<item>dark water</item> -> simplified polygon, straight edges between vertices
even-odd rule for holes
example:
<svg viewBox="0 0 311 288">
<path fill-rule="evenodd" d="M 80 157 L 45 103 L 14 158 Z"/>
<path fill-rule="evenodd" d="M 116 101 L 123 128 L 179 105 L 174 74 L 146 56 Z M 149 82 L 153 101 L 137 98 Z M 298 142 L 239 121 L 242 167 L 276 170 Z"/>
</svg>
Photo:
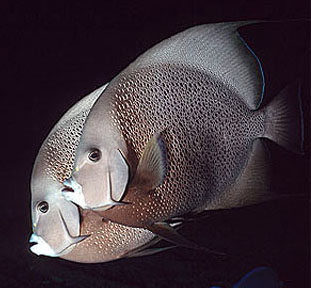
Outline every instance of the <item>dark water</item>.
<svg viewBox="0 0 311 288">
<path fill-rule="evenodd" d="M 309 287 L 310 255 L 309 247 L 310 221 L 309 209 L 310 167 L 310 123 L 309 50 L 308 25 L 302 24 L 280 28 L 277 24 L 267 30 L 257 29 L 255 34 L 244 32 L 252 45 L 256 46 L 266 74 L 267 86 L 266 102 L 284 86 L 299 77 L 303 84 L 302 95 L 306 133 L 305 156 L 294 155 L 269 142 L 274 164 L 273 175 L 275 189 L 280 193 L 290 195 L 299 193 L 300 197 L 290 197 L 251 207 L 211 213 L 208 217 L 189 224 L 182 232 L 199 243 L 227 253 L 227 257 L 223 259 L 197 251 L 179 248 L 155 256 L 121 260 L 109 263 L 84 265 L 46 257 L 37 257 L 28 251 L 28 240 L 30 233 L 30 195 L 29 184 L 32 166 L 38 149 L 51 128 L 64 112 L 81 97 L 111 79 L 142 52 L 161 40 L 188 27 L 203 23 L 248 19 L 293 19 L 310 17 L 307 1 L 295 1 L 291 3 L 264 1 L 251 2 L 241 1 L 168 1 L 145 4 L 135 1 L 120 3 L 113 0 L 99 7 L 67 2 L 61 5 L 41 4 L 36 6 L 15 2 L 3 6 L 0 31 L 2 79 L 1 86 L 4 90 L 1 95 L 2 135 L 1 188 L 1 236 L 0 287 L 208 287 L 212 284 L 229 286 L 254 267 L 261 266 L 272 267 L 287 287 Z"/>
</svg>

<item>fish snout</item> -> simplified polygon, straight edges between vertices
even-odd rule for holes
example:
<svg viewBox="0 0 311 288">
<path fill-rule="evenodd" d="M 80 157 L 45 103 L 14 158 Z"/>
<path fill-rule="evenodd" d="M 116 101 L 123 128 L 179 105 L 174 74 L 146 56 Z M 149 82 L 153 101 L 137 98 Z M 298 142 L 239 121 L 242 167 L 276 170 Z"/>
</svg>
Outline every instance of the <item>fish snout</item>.
<svg viewBox="0 0 311 288">
<path fill-rule="evenodd" d="M 29 241 L 29 243 L 34 243 L 36 244 L 30 247 L 31 252 L 39 256 L 39 255 L 43 255 L 53 257 L 57 257 L 59 256 L 50 246 L 42 237 L 37 235 L 38 234 L 33 233 L 30 238 Z"/>
<path fill-rule="evenodd" d="M 69 178 L 64 181 L 63 184 L 64 185 L 66 190 L 68 190 L 72 192 L 77 192 L 82 191 L 82 186 L 77 182 L 73 176 Z"/>
<path fill-rule="evenodd" d="M 79 243 L 83 241 L 89 237 L 91 235 L 85 235 L 74 237 L 70 237 L 70 243 L 63 249 L 58 253 L 54 251 L 54 250 L 42 237 L 37 235 L 38 234 L 33 233 L 29 239 L 29 243 L 34 243 L 36 244 L 30 247 L 31 252 L 39 256 L 39 255 L 43 255 L 53 257 L 59 257 L 70 252 L 74 247 L 74 245 Z"/>
<path fill-rule="evenodd" d="M 84 195 L 82 191 L 82 186 L 72 177 L 68 178 L 70 179 L 66 179 L 63 183 L 64 187 L 65 186 L 61 191 L 62 194 L 65 199 L 74 203 L 84 209 L 87 209 L 88 207 L 86 203 Z"/>
</svg>

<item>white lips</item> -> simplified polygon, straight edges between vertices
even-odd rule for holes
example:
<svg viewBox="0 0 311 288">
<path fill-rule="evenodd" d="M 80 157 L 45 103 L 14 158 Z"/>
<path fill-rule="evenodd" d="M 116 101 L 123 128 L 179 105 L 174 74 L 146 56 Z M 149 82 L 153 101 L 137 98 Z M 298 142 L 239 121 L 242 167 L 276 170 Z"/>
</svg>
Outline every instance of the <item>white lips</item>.
<svg viewBox="0 0 311 288">
<path fill-rule="evenodd" d="M 30 250 L 35 254 L 39 256 L 39 255 L 43 255 L 53 257 L 59 257 L 69 252 L 73 249 L 74 245 L 70 245 L 66 248 L 61 251 L 60 253 L 56 253 L 50 246 L 42 237 L 37 235 L 34 233 L 33 233 L 30 238 L 29 242 L 32 243 L 38 243 L 30 247 Z"/>
<path fill-rule="evenodd" d="M 82 192 L 82 186 L 78 183 L 77 183 L 73 177 L 71 177 L 63 182 L 63 185 L 72 189 L 74 191 L 72 192 L 68 192 L 64 189 L 62 192 L 62 194 L 65 199 L 74 203 L 81 207 L 81 208 L 86 209 L 88 208 L 87 204 L 86 204 L 84 195 Z"/>
<path fill-rule="evenodd" d="M 38 243 L 29 248 L 34 254 L 39 255 L 43 255 L 53 257 L 58 257 L 59 255 L 60 254 L 56 253 L 55 252 L 45 240 L 41 237 L 35 234 L 32 234 L 29 241 L 31 243 Z"/>
</svg>

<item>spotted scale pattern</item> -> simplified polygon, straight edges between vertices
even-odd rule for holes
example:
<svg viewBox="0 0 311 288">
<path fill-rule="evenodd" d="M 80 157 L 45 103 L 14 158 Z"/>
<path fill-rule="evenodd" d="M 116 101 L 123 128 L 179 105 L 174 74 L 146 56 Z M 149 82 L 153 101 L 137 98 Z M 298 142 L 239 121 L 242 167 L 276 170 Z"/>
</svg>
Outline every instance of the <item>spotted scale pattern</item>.
<svg viewBox="0 0 311 288">
<path fill-rule="evenodd" d="M 104 221 L 95 213 L 91 211 L 87 211 L 81 227 L 81 235 L 91 235 L 90 237 L 78 244 L 76 246 L 71 252 L 63 257 L 64 259 L 87 263 L 105 262 L 115 260 L 124 256 L 128 253 L 148 243 L 154 239 L 154 234 L 149 231 L 144 229 L 128 227 L 109 221 Z"/>
<path fill-rule="evenodd" d="M 75 151 L 79 143 L 79 140 L 82 134 L 83 126 L 89 112 L 89 110 L 83 110 L 74 117 L 65 122 L 63 126 L 59 127 L 55 132 L 51 134 L 47 140 L 43 150 L 46 156 L 45 160 L 46 162 L 46 167 L 45 169 L 46 173 L 54 179 L 62 183 L 64 180 L 69 178 L 73 167 Z"/>
<path fill-rule="evenodd" d="M 167 171 L 164 183 L 153 192 L 147 200 L 142 201 L 138 193 L 133 193 L 130 198 L 135 207 L 132 212 L 132 217 L 142 220 L 150 218 L 155 221 L 164 220 L 173 216 L 182 214 L 198 207 L 206 207 L 217 200 L 218 196 L 229 186 L 234 184 L 235 180 L 245 167 L 249 154 L 252 141 L 264 133 L 264 115 L 262 111 L 251 111 L 240 99 L 233 88 L 220 83 L 212 74 L 205 74 L 188 67 L 167 64 L 165 65 L 155 65 L 132 71 L 126 70 L 110 84 L 107 90 L 113 102 L 113 108 L 111 112 L 111 118 L 115 126 L 120 130 L 130 149 L 134 151 L 139 159 L 148 142 L 155 133 L 161 133 L 166 146 L 167 154 Z"/>
</svg>

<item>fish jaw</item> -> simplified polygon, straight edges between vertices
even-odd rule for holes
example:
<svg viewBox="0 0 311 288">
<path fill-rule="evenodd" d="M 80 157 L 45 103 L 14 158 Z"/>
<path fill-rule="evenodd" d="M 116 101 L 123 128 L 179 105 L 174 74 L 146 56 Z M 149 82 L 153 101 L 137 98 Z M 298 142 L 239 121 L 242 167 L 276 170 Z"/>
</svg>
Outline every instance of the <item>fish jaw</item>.
<svg viewBox="0 0 311 288">
<path fill-rule="evenodd" d="M 63 184 L 65 187 L 61 192 L 63 196 L 66 200 L 70 201 L 76 204 L 82 208 L 85 209 L 89 208 L 86 203 L 84 195 L 82 191 L 82 186 L 72 177 L 63 182 Z M 70 191 L 66 191 L 66 187 L 70 189 Z"/>
<path fill-rule="evenodd" d="M 86 235 L 75 237 L 70 237 L 71 239 L 70 244 L 58 253 L 55 252 L 51 247 L 42 237 L 37 235 L 38 234 L 33 233 L 30 238 L 29 243 L 36 243 L 36 244 L 30 247 L 31 252 L 39 256 L 42 255 L 52 257 L 59 257 L 64 255 L 70 252 L 74 248 L 75 244 L 77 244 L 81 242 L 90 236 L 91 235 Z"/>
<path fill-rule="evenodd" d="M 39 256 L 39 255 L 43 255 L 53 257 L 59 257 L 59 256 L 64 253 L 56 253 L 45 240 L 41 237 L 34 233 L 33 233 L 30 238 L 29 242 L 32 243 L 38 243 L 30 247 L 31 252 Z"/>
</svg>

